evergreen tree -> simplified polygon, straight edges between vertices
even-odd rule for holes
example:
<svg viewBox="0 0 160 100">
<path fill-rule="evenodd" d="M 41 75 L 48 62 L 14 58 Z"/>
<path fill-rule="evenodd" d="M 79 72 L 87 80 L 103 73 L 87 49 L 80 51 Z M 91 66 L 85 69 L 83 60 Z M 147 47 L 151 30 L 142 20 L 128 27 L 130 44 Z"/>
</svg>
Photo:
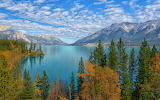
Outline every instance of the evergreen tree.
<svg viewBox="0 0 160 100">
<path fill-rule="evenodd" d="M 36 87 L 40 87 L 41 85 L 41 79 L 37 71 L 36 74 L 35 81 Z"/>
<path fill-rule="evenodd" d="M 156 52 L 157 54 L 157 49 L 155 45 L 154 45 L 151 51 L 151 58 L 155 57 Z"/>
<path fill-rule="evenodd" d="M 39 47 L 39 51 L 42 52 L 42 49 L 40 44 Z"/>
<path fill-rule="evenodd" d="M 102 59 L 105 59 L 102 57 L 106 57 L 104 56 L 104 52 L 101 41 L 100 42 L 99 40 L 98 45 L 95 49 L 93 54 L 94 60 L 94 64 L 98 65 L 99 66 L 104 65 L 102 63 Z"/>
<path fill-rule="evenodd" d="M 149 82 L 149 75 L 150 77 L 149 72 L 149 68 L 151 59 L 150 58 L 150 48 L 146 40 L 144 38 L 144 40 L 141 45 L 139 53 L 139 63 L 138 61 L 139 69 L 137 79 L 139 84 L 144 84 L 145 81 Z"/>
<path fill-rule="evenodd" d="M 99 66 L 105 67 L 103 66 L 107 66 L 107 62 L 106 58 L 107 58 L 106 54 L 104 54 L 101 60 L 101 65 Z"/>
<path fill-rule="evenodd" d="M 134 78 L 134 74 L 136 65 L 135 57 L 135 53 L 134 48 L 133 48 L 130 54 L 129 63 L 129 69 L 130 79 L 132 83 L 132 89 L 134 86 L 134 80 L 133 82 Z"/>
<path fill-rule="evenodd" d="M 151 89 L 148 82 L 146 81 L 143 86 L 142 92 L 140 96 L 140 99 L 138 100 L 158 100 L 158 98 L 156 99 L 151 91 Z"/>
<path fill-rule="evenodd" d="M 147 41 L 146 40 L 145 38 L 141 45 L 139 53 L 139 56 L 138 61 L 139 59 L 138 64 L 139 68 L 138 71 L 137 80 L 136 84 L 137 82 L 136 87 L 136 91 L 135 91 L 136 93 L 136 97 L 139 98 L 141 94 L 141 90 L 142 90 L 141 86 L 145 84 L 143 83 L 149 83 L 150 71 L 149 67 L 151 66 L 151 61 L 150 63 L 151 59 L 150 59 L 151 57 L 150 52 L 150 48 Z"/>
<path fill-rule="evenodd" d="M 24 75 L 24 80 L 23 81 L 24 87 L 21 97 L 22 100 L 27 99 L 33 99 L 34 97 L 34 91 L 33 84 L 30 77 L 29 72 L 30 71 L 27 72 L 25 68 Z"/>
<path fill-rule="evenodd" d="M 71 100 L 73 100 L 75 97 L 75 77 L 73 72 L 72 71 L 71 82 L 70 86 L 70 90 L 71 98 L 70 96 Z"/>
<path fill-rule="evenodd" d="M 121 90 L 122 99 L 127 100 L 131 100 L 132 97 L 131 92 L 132 94 L 131 81 L 129 77 L 127 64 L 128 60 L 128 56 L 126 52 L 125 51 L 124 44 L 122 40 L 122 38 L 120 38 L 117 45 L 118 51 L 118 59 L 119 57 L 118 62 L 118 68 L 119 66 L 118 70 L 120 75 L 120 79 L 122 84 L 121 83 L 121 88 L 122 92 Z"/>
<path fill-rule="evenodd" d="M 118 61 L 117 52 L 115 47 L 114 40 L 112 40 L 108 49 L 109 50 L 108 59 L 108 66 L 112 69 L 117 70 L 118 66 Z"/>
<path fill-rule="evenodd" d="M 84 74 L 85 72 L 85 68 L 83 60 L 83 58 L 81 57 L 79 62 L 78 73 L 79 74 Z M 83 77 L 79 77 L 77 78 L 78 86 L 77 85 L 78 92 L 79 92 L 83 82 Z"/>
<path fill-rule="evenodd" d="M 29 51 L 30 53 L 33 49 L 33 42 L 31 40 Z"/>
<path fill-rule="evenodd" d="M 41 79 L 37 71 L 36 76 L 36 77 L 34 81 L 35 91 L 36 100 L 37 99 L 41 99 L 41 89 L 40 91 L 41 85 Z"/>
<path fill-rule="evenodd" d="M 33 45 L 33 49 L 35 52 L 36 48 L 36 44 Z"/>
<path fill-rule="evenodd" d="M 50 82 L 48 77 L 45 70 L 44 72 L 43 70 L 43 76 L 41 80 L 41 84 L 40 89 L 42 94 L 42 98 L 45 99 L 47 98 L 48 94 L 48 93 L 50 86 L 49 82 Z"/>
<path fill-rule="evenodd" d="M 92 51 L 89 57 L 89 61 L 92 63 L 94 63 L 94 59 Z"/>
</svg>

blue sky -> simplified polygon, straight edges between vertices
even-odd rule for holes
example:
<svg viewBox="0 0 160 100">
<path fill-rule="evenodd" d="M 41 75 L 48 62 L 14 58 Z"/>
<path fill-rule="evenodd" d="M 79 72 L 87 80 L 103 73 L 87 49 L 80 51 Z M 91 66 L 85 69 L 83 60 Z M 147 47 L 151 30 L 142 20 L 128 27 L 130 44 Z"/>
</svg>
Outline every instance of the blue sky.
<svg viewBox="0 0 160 100">
<path fill-rule="evenodd" d="M 127 22 L 143 22 L 149 20 L 153 20 L 160 19 L 160 0 L 0 0 L 0 24 L 9 25 L 7 26 L 12 26 L 14 29 L 22 31 L 27 34 L 36 34 L 48 36 L 53 36 L 57 37 L 66 42 L 71 43 L 72 43 L 77 40 L 86 36 L 90 33 L 93 33 L 114 23 Z"/>
</svg>

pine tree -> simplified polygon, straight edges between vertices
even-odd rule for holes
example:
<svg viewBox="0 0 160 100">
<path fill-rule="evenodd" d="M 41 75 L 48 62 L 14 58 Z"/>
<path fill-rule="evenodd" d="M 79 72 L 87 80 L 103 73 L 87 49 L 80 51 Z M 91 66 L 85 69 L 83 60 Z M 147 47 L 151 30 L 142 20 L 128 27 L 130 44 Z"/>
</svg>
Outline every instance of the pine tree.
<svg viewBox="0 0 160 100">
<path fill-rule="evenodd" d="M 31 41 L 30 45 L 29 52 L 32 52 L 33 48 L 33 42 Z"/>
<path fill-rule="evenodd" d="M 35 52 L 36 48 L 36 44 L 33 45 L 33 49 Z"/>
<path fill-rule="evenodd" d="M 34 91 L 33 84 L 30 77 L 29 72 L 30 71 L 27 72 L 25 68 L 24 75 L 24 80 L 23 81 L 24 87 L 21 97 L 22 100 L 27 99 L 33 99 L 34 97 Z"/>
<path fill-rule="evenodd" d="M 119 57 L 118 62 L 118 68 L 119 66 L 118 70 L 120 75 L 120 79 L 122 84 L 121 83 L 121 88 L 122 92 L 121 90 L 122 99 L 127 100 L 131 100 L 132 97 L 131 92 L 132 94 L 131 81 L 129 77 L 127 63 L 128 65 L 127 61 L 128 63 L 128 56 L 126 52 L 125 51 L 124 44 L 122 40 L 122 38 L 120 38 L 117 45 L 118 51 L 118 59 Z"/>
<path fill-rule="evenodd" d="M 133 48 L 130 54 L 129 63 L 129 69 L 130 79 L 132 83 L 132 89 L 134 87 L 134 83 L 133 78 L 134 80 L 134 75 L 136 64 L 135 57 L 135 53 L 134 48 Z"/>
<path fill-rule="evenodd" d="M 36 76 L 36 77 L 34 81 L 35 91 L 35 95 L 36 99 L 41 99 L 42 95 L 41 97 L 41 89 L 40 91 L 41 85 L 41 79 L 37 71 Z"/>
<path fill-rule="evenodd" d="M 39 51 L 42 52 L 42 49 L 40 44 L 39 47 Z"/>
<path fill-rule="evenodd" d="M 48 94 L 48 93 L 50 86 L 49 82 L 50 82 L 48 77 L 45 70 L 44 72 L 43 70 L 43 76 L 41 80 L 41 84 L 40 89 L 42 94 L 42 98 L 45 99 L 47 98 Z"/>
<path fill-rule="evenodd" d="M 108 59 L 108 66 L 112 69 L 117 70 L 118 66 L 118 60 L 116 48 L 114 42 L 114 40 L 112 40 L 108 49 L 109 50 Z"/>
<path fill-rule="evenodd" d="M 157 99 L 156 99 L 151 91 L 151 89 L 149 83 L 146 81 L 143 86 L 142 92 L 140 96 L 140 99 L 138 100 L 159 100 Z"/>
<path fill-rule="evenodd" d="M 138 61 L 139 69 L 137 79 L 138 79 L 138 83 L 140 84 L 144 84 L 145 81 L 149 82 L 149 75 L 150 77 L 149 72 L 149 68 L 151 59 L 150 58 L 150 48 L 146 40 L 145 38 L 141 45 L 139 53 L 139 63 Z"/>
<path fill-rule="evenodd" d="M 11 90 L 10 89 L 8 85 L 10 85 L 10 79 L 11 75 L 10 77 L 10 72 L 8 68 L 6 67 L 8 67 L 8 63 L 7 60 L 3 59 L 5 60 L 3 61 L 1 66 L 0 67 L 0 99 L 3 99 L 1 100 L 5 99 L 4 100 L 7 99 L 8 99 L 8 95 L 6 95 L 10 93 L 7 93 Z"/>
<path fill-rule="evenodd" d="M 103 67 L 107 66 L 107 59 L 106 61 L 107 57 L 106 54 L 104 54 L 101 60 L 101 65 L 99 65 Z"/>
<path fill-rule="evenodd" d="M 92 51 L 89 57 L 89 61 L 92 63 L 94 63 L 94 59 Z"/>
<path fill-rule="evenodd" d="M 81 57 L 79 62 L 78 73 L 79 74 L 84 74 L 85 72 L 85 68 L 83 60 L 83 58 Z M 83 78 L 82 77 L 78 77 L 77 80 L 78 84 L 77 82 L 78 86 L 77 84 L 78 93 L 80 90 L 80 88 L 83 82 Z"/>
<path fill-rule="evenodd" d="M 100 42 L 99 40 L 98 45 L 95 49 L 93 53 L 94 61 L 93 60 L 94 64 L 95 64 L 99 66 L 103 65 L 102 62 L 102 60 L 105 54 L 104 53 L 104 49 L 103 49 L 101 41 Z"/>
<path fill-rule="evenodd" d="M 151 58 L 155 57 L 156 52 L 157 54 L 157 49 L 155 45 L 154 45 L 151 51 Z"/>
<path fill-rule="evenodd" d="M 70 86 L 70 90 L 71 98 L 70 96 L 71 100 L 73 100 L 75 97 L 75 77 L 73 72 L 72 71 L 71 82 Z"/>
<path fill-rule="evenodd" d="M 137 82 L 136 87 L 136 92 L 135 90 L 136 94 L 136 97 L 139 98 L 141 94 L 141 89 L 142 91 L 141 85 L 144 85 L 144 83 L 149 83 L 150 71 L 149 66 L 150 68 L 151 63 L 150 60 L 151 62 L 150 48 L 147 41 L 146 40 L 145 38 L 141 45 L 139 53 L 139 56 L 138 61 L 139 59 L 138 64 L 139 68 L 138 71 L 137 80 L 136 84 Z"/>
</svg>

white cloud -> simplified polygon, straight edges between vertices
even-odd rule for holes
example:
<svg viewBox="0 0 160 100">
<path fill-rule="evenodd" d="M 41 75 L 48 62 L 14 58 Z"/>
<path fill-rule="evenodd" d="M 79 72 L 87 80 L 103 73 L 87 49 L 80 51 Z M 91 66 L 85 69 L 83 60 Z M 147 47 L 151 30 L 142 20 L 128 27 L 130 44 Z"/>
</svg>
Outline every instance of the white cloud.
<svg viewBox="0 0 160 100">
<path fill-rule="evenodd" d="M 44 3 L 46 1 L 44 0 L 35 0 L 34 3 Z"/>
<path fill-rule="evenodd" d="M 51 8 L 47 6 L 44 6 L 40 9 L 45 10 L 50 10 Z"/>
<path fill-rule="evenodd" d="M 3 13 L 0 13 L 0 19 L 2 19 L 8 17 L 8 15 Z"/>
<path fill-rule="evenodd" d="M 26 3 L 19 3 L 17 4 L 16 4 L 6 8 L 6 9 L 15 11 L 24 12 L 28 12 L 26 11 L 31 12 L 36 8 L 30 4 Z"/>
<path fill-rule="evenodd" d="M 109 1 L 107 0 L 96 0 L 98 1 L 93 3 L 93 4 L 98 5 L 102 4 L 113 3 L 115 1 L 111 0 Z"/>
<path fill-rule="evenodd" d="M 64 9 L 62 8 L 55 8 L 57 9 L 52 9 L 57 12 L 64 11 Z"/>
<path fill-rule="evenodd" d="M 75 11 L 80 9 L 84 7 L 84 5 L 79 5 L 81 4 L 77 3 L 76 2 L 75 7 L 71 8 L 70 11 Z"/>
<path fill-rule="evenodd" d="M 158 0 L 154 1 L 154 3 L 150 4 L 149 4 L 145 6 L 141 9 L 140 10 L 136 10 L 137 20 L 141 22 L 143 22 L 148 20 L 159 19 L 160 17 L 160 2 L 158 3 L 159 0 Z"/>
<path fill-rule="evenodd" d="M 12 4 L 12 0 L 1 0 L 0 3 L 0 7 L 7 7 L 11 5 Z"/>
<path fill-rule="evenodd" d="M 128 1 L 122 1 L 122 4 L 127 5 L 128 5 Z"/>
<path fill-rule="evenodd" d="M 8 12 L 7 11 L 8 15 L 13 15 L 18 18 L 23 18 L 20 20 L 16 20 L 12 19 L 5 20 L 4 18 L 8 16 L 0 12 L 0 23 L 13 26 L 13 28 L 20 30 L 24 30 L 28 33 L 29 32 L 33 33 L 48 34 L 64 38 L 72 38 L 76 39 L 84 37 L 89 33 L 93 33 L 113 23 L 127 22 L 138 21 L 147 21 L 145 20 L 160 18 L 160 14 L 159 10 L 160 5 L 159 0 L 154 1 L 152 0 L 149 1 L 153 3 L 145 3 L 148 5 L 142 5 L 138 4 L 138 0 L 123 1 L 119 4 L 114 4 L 118 2 L 111 0 L 95 0 L 94 5 L 90 4 L 89 6 L 87 5 L 83 5 L 81 1 L 81 0 L 75 2 L 69 5 L 68 4 L 73 0 L 68 1 L 67 5 L 63 4 L 63 5 L 58 6 L 58 3 L 54 3 L 57 1 L 55 0 L 36 0 L 33 2 L 17 2 L 19 3 L 9 2 L 10 3 L 3 2 L 3 4 L 5 4 L 6 9 L 13 12 Z M 100 9 L 92 10 L 92 7 L 95 7 L 95 5 L 101 5 L 99 4 L 104 4 L 103 8 L 101 7 Z M 131 7 L 127 9 L 133 11 L 131 12 L 125 12 L 128 11 L 124 9 L 122 5 L 127 5 Z M 47 3 L 45 5 L 37 4 L 38 3 L 45 3 L 43 2 Z M 2 3 L 0 0 L 0 7 L 2 6 L 1 3 Z M 131 16 L 135 14 L 135 17 Z"/>
</svg>

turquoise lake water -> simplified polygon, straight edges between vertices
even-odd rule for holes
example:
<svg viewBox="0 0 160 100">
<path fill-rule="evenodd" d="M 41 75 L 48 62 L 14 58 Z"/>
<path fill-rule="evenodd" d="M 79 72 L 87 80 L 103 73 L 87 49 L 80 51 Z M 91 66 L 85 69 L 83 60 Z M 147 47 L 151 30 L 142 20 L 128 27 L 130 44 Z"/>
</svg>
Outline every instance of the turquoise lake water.
<svg viewBox="0 0 160 100">
<path fill-rule="evenodd" d="M 24 72 L 24 68 L 25 69 L 30 72 L 30 77 L 31 75 L 32 80 L 34 80 L 37 70 L 41 77 L 42 75 L 44 70 L 46 71 L 48 76 L 50 80 L 50 82 L 53 82 L 54 78 L 57 77 L 62 80 L 67 81 L 69 82 L 70 80 L 72 70 L 76 75 L 78 69 L 78 65 L 80 57 L 84 57 L 83 58 L 85 62 L 89 57 L 90 53 L 94 51 L 95 47 L 76 46 L 42 46 L 42 49 L 45 54 L 45 56 L 41 57 L 31 57 L 25 58 L 23 62 L 22 61 L 23 70 Z M 126 52 L 129 54 L 132 49 L 133 48 L 135 48 L 136 55 L 138 55 L 139 47 L 130 47 L 126 47 Z M 108 47 L 104 47 L 105 52 L 108 53 Z"/>
</svg>

